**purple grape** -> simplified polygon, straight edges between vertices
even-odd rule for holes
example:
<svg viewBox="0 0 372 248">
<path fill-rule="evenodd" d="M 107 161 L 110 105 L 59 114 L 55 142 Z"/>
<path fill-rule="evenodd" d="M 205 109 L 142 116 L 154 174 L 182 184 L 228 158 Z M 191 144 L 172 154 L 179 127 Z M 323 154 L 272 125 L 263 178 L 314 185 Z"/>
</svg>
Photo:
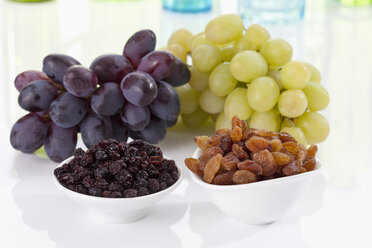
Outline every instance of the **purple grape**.
<svg viewBox="0 0 372 248">
<path fill-rule="evenodd" d="M 180 112 L 180 100 L 178 95 L 175 89 L 169 84 L 163 81 L 158 81 L 157 84 L 158 88 L 158 92 L 157 96 L 153 102 L 149 106 L 152 114 L 156 116 L 161 119 L 170 121 L 175 120 L 178 116 Z"/>
<path fill-rule="evenodd" d="M 99 79 L 100 83 L 113 82 L 119 84 L 126 75 L 134 70 L 132 65 L 129 60 L 125 57 L 121 55 L 113 54 L 109 54 L 100 56 L 93 61 L 90 67 L 90 69 L 94 71 Z"/>
<path fill-rule="evenodd" d="M 178 118 L 174 119 L 176 120 L 168 121 L 170 120 L 166 121 L 168 129 L 170 127 L 171 127 L 175 126 L 178 120 Z"/>
<path fill-rule="evenodd" d="M 138 106 L 145 106 L 150 104 L 155 98 L 157 94 L 157 87 L 156 83 L 152 77 L 148 74 L 143 72 L 133 72 L 125 76 L 122 81 L 120 86 L 123 94 L 126 99 L 131 103 Z"/>
<path fill-rule="evenodd" d="M 20 91 L 28 84 L 34 81 L 41 80 L 52 82 L 52 81 L 44 72 L 33 70 L 29 70 L 21 73 L 15 78 L 14 84 L 17 90 Z"/>
<path fill-rule="evenodd" d="M 19 95 L 18 100 L 19 106 L 28 111 L 32 112 L 36 112 L 48 109 L 53 100 L 58 96 L 58 90 L 53 84 L 48 81 L 42 80 L 38 80 L 30 83 L 25 86 L 21 91 Z"/>
<path fill-rule="evenodd" d="M 66 159 L 72 155 L 75 149 L 77 141 L 77 133 L 78 129 L 76 127 L 68 128 L 63 128 L 59 127 L 54 123 L 50 121 L 47 134 L 44 143 L 44 148 L 46 153 L 50 159 L 56 162 L 61 162 Z"/>
<path fill-rule="evenodd" d="M 182 61 L 180 59 L 176 58 L 174 67 L 173 68 L 173 69 L 170 73 L 164 80 L 170 84 L 175 87 L 184 85 L 185 84 L 190 80 L 191 74 L 189 69 L 186 64 Z"/>
<path fill-rule="evenodd" d="M 127 42 L 124 48 L 123 55 L 127 57 L 128 59 L 132 64 L 134 68 L 138 68 L 137 67 L 142 57 L 149 53 L 150 52 L 154 51 L 156 44 L 156 37 L 153 31 L 149 30 L 141 30 L 132 35 Z"/>
<path fill-rule="evenodd" d="M 46 117 L 44 116 L 49 115 L 49 109 L 45 109 L 47 110 L 38 111 L 40 112 L 35 112 L 39 117 L 43 119 L 43 117 Z"/>
<path fill-rule="evenodd" d="M 153 117 L 150 121 L 149 125 L 144 129 L 140 131 L 132 131 L 130 136 L 134 139 L 141 139 L 147 142 L 154 144 L 156 144 L 163 140 L 166 134 L 166 130 L 167 126 L 166 121 Z"/>
<path fill-rule="evenodd" d="M 87 104 L 85 99 L 81 99 L 74 96 L 67 92 L 64 93 L 57 98 L 51 103 L 49 113 L 51 118 L 57 126 L 64 128 L 69 128 L 75 126 L 83 119 L 86 114 L 87 110 Z"/>
<path fill-rule="evenodd" d="M 46 56 L 43 61 L 43 72 L 46 73 L 49 78 L 58 83 L 62 85 L 63 85 L 63 77 L 68 68 L 74 65 L 80 65 L 80 62 L 70 56 L 62 54 L 51 54 L 47 56 Z"/>
<path fill-rule="evenodd" d="M 128 102 L 128 103 L 124 104 L 123 109 L 122 107 L 121 118 L 122 120 L 131 130 L 138 131 L 143 129 L 149 124 L 151 116 L 150 111 L 146 106 L 142 107 L 134 105 Z"/>
<path fill-rule="evenodd" d="M 129 136 L 129 130 L 124 124 L 121 119 L 119 114 L 118 114 L 111 117 L 112 129 L 112 138 L 120 142 L 126 142 Z"/>
<path fill-rule="evenodd" d="M 42 146 L 47 133 L 47 126 L 36 113 L 29 113 L 18 120 L 13 126 L 11 130 L 10 138 L 10 142 L 13 148 L 22 152 L 27 153 L 32 153 Z"/>
<path fill-rule="evenodd" d="M 156 81 L 159 80 L 163 79 L 170 75 L 175 63 L 175 58 L 170 52 L 164 51 L 155 51 L 148 54 L 142 58 L 138 66 L 137 70 L 140 71 L 145 72 L 151 75 Z"/>
<path fill-rule="evenodd" d="M 121 91 L 119 87 L 116 83 L 104 83 L 100 88 L 96 89 L 91 99 L 91 106 L 94 112 L 100 115 L 107 116 L 111 116 L 117 113 L 122 106 L 124 102 L 124 98 Z"/>
<path fill-rule="evenodd" d="M 63 84 L 67 91 L 74 96 L 82 98 L 87 98 L 91 96 L 97 87 L 98 79 L 95 73 L 91 70 L 80 65 L 75 65 L 68 68 L 63 78 Z"/>
<path fill-rule="evenodd" d="M 99 141 L 107 139 L 112 138 L 113 132 L 112 125 L 111 121 L 109 117 L 105 117 L 92 113 L 91 113 L 84 118 L 80 125 L 80 130 L 84 144 L 89 148 L 90 148 Z"/>
</svg>

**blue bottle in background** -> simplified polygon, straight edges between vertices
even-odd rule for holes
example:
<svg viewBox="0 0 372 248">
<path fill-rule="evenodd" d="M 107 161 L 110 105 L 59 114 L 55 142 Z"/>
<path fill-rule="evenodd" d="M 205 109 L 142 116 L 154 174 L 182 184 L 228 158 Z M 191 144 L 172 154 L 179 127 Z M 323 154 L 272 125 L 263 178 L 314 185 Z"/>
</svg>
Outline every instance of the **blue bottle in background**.
<svg viewBox="0 0 372 248">
<path fill-rule="evenodd" d="M 212 0 L 162 0 L 163 7 L 164 9 L 176 12 L 188 13 L 192 13 L 203 12 L 211 10 L 212 2 Z"/>
<path fill-rule="evenodd" d="M 250 22 L 266 24 L 287 24 L 298 21 L 303 19 L 305 7 L 305 0 L 238 0 L 238 11 L 244 20 Z"/>
</svg>

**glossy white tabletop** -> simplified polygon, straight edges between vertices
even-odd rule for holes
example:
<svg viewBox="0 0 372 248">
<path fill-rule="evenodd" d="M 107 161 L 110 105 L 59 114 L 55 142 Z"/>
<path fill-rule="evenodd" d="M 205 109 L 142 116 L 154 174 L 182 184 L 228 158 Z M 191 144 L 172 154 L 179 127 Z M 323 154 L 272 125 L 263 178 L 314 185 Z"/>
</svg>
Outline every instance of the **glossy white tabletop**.
<svg viewBox="0 0 372 248">
<path fill-rule="evenodd" d="M 49 53 L 58 52 L 70 54 L 87 66 L 99 54 L 112 52 L 121 53 L 126 40 L 137 30 L 147 28 L 154 30 L 158 38 L 158 47 L 164 46 L 171 32 L 177 28 L 185 27 L 196 33 L 201 31 L 210 18 L 221 13 L 237 11 L 235 1 L 227 0 L 216 1 L 212 12 L 195 15 L 184 15 L 162 11 L 161 2 L 156 0 L 110 2 L 81 0 L 65 0 L 36 4 L 21 4 L 0 0 L 0 113 L 1 155 L 0 178 L 0 247 L 163 247 L 311 247 L 316 248 L 327 247 L 372 247 L 372 172 L 371 168 L 372 130 L 372 7 L 360 8 L 345 7 L 332 0 L 308 0 L 304 22 L 292 25 L 268 27 L 273 37 L 279 37 L 289 40 L 294 48 L 294 58 L 309 61 L 321 70 L 323 78 L 322 84 L 330 91 L 331 103 L 324 113 L 330 122 L 331 132 L 327 141 L 321 144 L 319 156 L 323 165 L 322 174 L 314 179 L 310 187 L 287 217 L 270 225 L 250 226 L 227 217 L 219 211 L 200 187 L 191 182 L 187 172 L 185 179 L 177 190 L 152 207 L 147 217 L 138 222 L 122 225 L 101 223 L 90 217 L 86 210 L 58 191 L 53 184 L 52 177 L 56 163 L 34 156 L 22 154 L 12 149 L 9 143 L 10 126 L 24 113 L 17 104 L 17 92 L 13 86 L 13 79 L 19 73 L 28 69 L 41 69 L 42 58 Z M 193 137 L 198 134 L 211 133 L 212 126 L 208 125 L 199 130 L 186 130 L 181 127 L 169 130 L 166 138 L 160 145 L 166 155 L 182 165 L 185 157 L 191 156 L 196 147 L 193 143 Z"/>
</svg>

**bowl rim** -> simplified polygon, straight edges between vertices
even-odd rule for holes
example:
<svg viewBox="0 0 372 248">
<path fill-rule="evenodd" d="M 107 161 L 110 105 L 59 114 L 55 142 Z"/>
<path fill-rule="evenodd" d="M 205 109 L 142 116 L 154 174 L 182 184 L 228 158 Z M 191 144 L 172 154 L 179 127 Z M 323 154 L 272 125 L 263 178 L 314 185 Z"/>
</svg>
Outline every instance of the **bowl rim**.
<svg viewBox="0 0 372 248">
<path fill-rule="evenodd" d="M 307 172 L 290 176 L 261 181 L 251 183 L 235 185 L 220 185 L 210 184 L 206 182 L 203 181 L 201 177 L 192 172 L 193 171 L 188 170 L 188 172 L 193 180 L 193 181 L 202 186 L 209 189 L 225 191 L 226 190 L 235 190 L 252 188 L 266 186 L 273 186 L 270 184 L 274 184 L 281 183 L 284 181 L 292 180 L 298 180 L 302 178 L 311 176 L 320 173 L 322 166 L 320 161 L 316 156 L 316 166 L 314 170 Z M 202 150 L 199 148 L 197 148 L 192 157 L 193 158 L 198 159 L 198 158 L 197 154 Z"/>
<path fill-rule="evenodd" d="M 88 200 L 109 201 L 117 201 L 115 202 L 122 201 L 131 202 L 143 200 L 148 199 L 165 194 L 166 193 L 170 193 L 180 184 L 183 179 L 183 171 L 181 166 L 179 166 L 175 161 L 175 164 L 178 170 L 178 178 L 176 182 L 174 184 L 167 188 L 158 192 L 142 196 L 139 196 L 127 198 L 121 197 L 122 198 L 117 198 L 105 197 L 88 195 L 81 193 L 76 192 L 67 188 L 61 184 L 53 173 L 53 180 L 56 186 L 61 190 L 67 194 L 70 194 L 74 196 L 81 197 L 82 197 Z M 71 161 L 74 157 L 75 156 L 71 156 L 63 161 L 54 168 L 56 169 Z M 165 156 L 162 157 L 165 159 L 171 160 L 171 159 Z"/>
</svg>

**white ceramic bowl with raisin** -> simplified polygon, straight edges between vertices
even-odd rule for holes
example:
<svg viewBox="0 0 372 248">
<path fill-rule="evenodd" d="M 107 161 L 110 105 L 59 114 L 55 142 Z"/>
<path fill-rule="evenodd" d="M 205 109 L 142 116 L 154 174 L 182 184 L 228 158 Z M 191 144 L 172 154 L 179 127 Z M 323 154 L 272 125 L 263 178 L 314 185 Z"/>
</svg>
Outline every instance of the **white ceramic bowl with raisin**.
<svg viewBox="0 0 372 248">
<path fill-rule="evenodd" d="M 315 169 L 304 173 L 273 179 L 245 184 L 235 185 L 216 185 L 207 183 L 199 176 L 188 170 L 193 181 L 202 186 L 211 197 L 216 206 L 224 213 L 229 216 L 242 221 L 246 223 L 255 225 L 272 223 L 282 218 L 290 211 L 315 175 L 320 172 L 321 164 L 317 158 Z M 198 148 L 194 153 L 193 158 L 198 159 L 202 153 L 202 150 Z"/>
<path fill-rule="evenodd" d="M 62 185 L 55 176 L 53 176 L 55 185 L 65 194 L 73 200 L 88 209 L 92 216 L 104 222 L 111 223 L 128 223 L 140 220 L 146 216 L 148 208 L 150 208 L 153 204 L 162 199 L 169 194 L 179 185 L 182 180 L 183 176 L 182 168 L 176 163 L 176 166 L 178 170 L 178 180 L 171 186 L 161 191 L 143 196 L 139 196 L 131 198 L 107 198 L 87 195 L 70 190 Z M 74 157 L 70 157 L 58 165 L 58 168 L 71 161 Z M 170 158 L 164 157 L 165 160 Z"/>
</svg>

